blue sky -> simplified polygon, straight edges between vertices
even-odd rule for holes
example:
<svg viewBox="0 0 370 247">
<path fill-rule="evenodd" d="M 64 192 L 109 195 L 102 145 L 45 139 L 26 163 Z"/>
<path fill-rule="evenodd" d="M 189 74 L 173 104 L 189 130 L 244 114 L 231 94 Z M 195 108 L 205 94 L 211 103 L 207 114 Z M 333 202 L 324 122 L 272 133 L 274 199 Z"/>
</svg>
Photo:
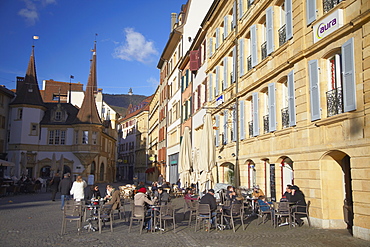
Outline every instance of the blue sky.
<svg viewBox="0 0 370 247">
<path fill-rule="evenodd" d="M 159 79 L 158 61 L 168 39 L 170 31 L 170 17 L 172 12 L 179 13 L 186 0 L 140 0 L 136 1 L 128 0 L 0 0 L 0 7 L 0 69 L 0 85 L 4 85 L 9 89 L 14 89 L 16 76 L 25 76 L 32 45 L 35 44 L 35 56 L 38 82 L 41 89 L 42 80 L 48 79 L 69 82 L 70 74 L 74 76 L 73 82 L 82 82 L 85 86 L 88 78 L 92 47 L 93 48 L 95 38 L 97 42 L 97 65 L 98 87 L 103 89 L 103 93 L 116 94 L 127 94 L 129 87 L 133 89 L 134 94 L 151 95 L 156 89 Z M 39 40 L 33 40 L 34 35 L 39 36 Z"/>
</svg>

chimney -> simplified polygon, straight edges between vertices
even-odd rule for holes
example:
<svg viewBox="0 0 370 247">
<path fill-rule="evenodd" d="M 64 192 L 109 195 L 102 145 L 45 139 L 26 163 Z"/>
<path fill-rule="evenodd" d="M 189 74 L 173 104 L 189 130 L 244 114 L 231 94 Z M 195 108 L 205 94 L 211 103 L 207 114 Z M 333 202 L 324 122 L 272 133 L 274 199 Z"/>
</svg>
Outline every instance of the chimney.
<svg viewBox="0 0 370 247">
<path fill-rule="evenodd" d="M 175 13 L 171 13 L 171 33 L 173 31 L 174 27 L 175 23 L 176 25 L 177 19 L 177 14 Z"/>
</svg>

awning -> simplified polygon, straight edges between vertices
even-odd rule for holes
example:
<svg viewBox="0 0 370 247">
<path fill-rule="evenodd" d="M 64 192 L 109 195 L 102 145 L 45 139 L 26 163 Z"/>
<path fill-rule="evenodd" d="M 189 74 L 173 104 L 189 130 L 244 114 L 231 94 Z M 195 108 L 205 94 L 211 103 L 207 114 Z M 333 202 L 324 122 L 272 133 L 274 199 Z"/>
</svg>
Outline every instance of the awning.
<svg viewBox="0 0 370 247">
<path fill-rule="evenodd" d="M 3 160 L 0 160 L 0 166 L 14 166 L 16 165 L 12 162 L 7 161 Z"/>
</svg>

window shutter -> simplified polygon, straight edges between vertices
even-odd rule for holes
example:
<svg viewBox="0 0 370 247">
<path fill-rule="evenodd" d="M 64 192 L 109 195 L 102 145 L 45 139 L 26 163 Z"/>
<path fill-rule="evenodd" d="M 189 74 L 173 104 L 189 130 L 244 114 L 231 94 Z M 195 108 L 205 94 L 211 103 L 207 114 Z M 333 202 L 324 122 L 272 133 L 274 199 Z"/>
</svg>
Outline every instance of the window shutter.
<svg viewBox="0 0 370 247">
<path fill-rule="evenodd" d="M 293 26 L 292 9 L 292 0 L 285 0 L 285 4 L 286 18 L 286 41 L 293 37 Z"/>
<path fill-rule="evenodd" d="M 228 27 L 229 29 L 228 22 L 228 16 L 227 14 L 224 18 L 224 39 L 225 37 L 225 40 L 228 35 Z"/>
<path fill-rule="evenodd" d="M 224 143 L 222 144 L 227 144 L 228 142 L 228 130 L 227 126 L 228 127 L 227 123 L 228 119 L 228 112 L 226 109 L 224 112 Z"/>
<path fill-rule="evenodd" d="M 215 136 L 216 134 L 215 139 L 216 144 L 215 142 L 216 147 L 220 146 L 219 145 L 219 115 L 216 115 L 215 118 L 215 123 L 216 127 Z"/>
<path fill-rule="evenodd" d="M 254 0 L 249 0 L 250 5 L 251 4 L 254 3 Z"/>
<path fill-rule="evenodd" d="M 274 41 L 273 22 L 273 11 L 272 7 L 268 7 L 266 11 L 266 33 L 267 41 L 266 39 L 267 44 L 266 45 L 267 53 L 268 55 L 272 53 L 274 50 Z"/>
<path fill-rule="evenodd" d="M 320 101 L 319 82 L 318 65 L 318 61 L 316 60 L 312 60 L 310 61 L 309 62 L 309 73 L 310 91 L 311 111 L 311 121 L 317 120 L 320 119 Z"/>
<path fill-rule="evenodd" d="M 346 112 L 356 110 L 356 90 L 355 77 L 354 44 L 354 38 L 350 38 L 342 47 L 342 55 L 343 77 L 343 94 L 344 112 Z"/>
<path fill-rule="evenodd" d="M 316 0 L 306 0 L 306 13 L 307 21 L 307 25 L 311 24 L 312 22 L 316 20 Z"/>
<path fill-rule="evenodd" d="M 220 34 L 220 29 L 218 26 L 216 29 L 216 38 L 215 45 L 216 43 L 216 48 L 217 50 L 219 46 Z"/>
<path fill-rule="evenodd" d="M 244 0 L 238 0 L 239 4 L 239 19 L 241 19 L 243 15 L 243 4 Z"/>
<path fill-rule="evenodd" d="M 187 68 L 186 73 L 186 87 L 184 88 L 187 88 L 189 84 L 189 71 Z"/>
<path fill-rule="evenodd" d="M 223 86 L 223 90 L 227 90 L 226 89 L 228 86 L 228 57 L 224 57 L 224 75 Z"/>
<path fill-rule="evenodd" d="M 232 79 L 232 83 L 235 83 L 236 79 L 236 73 L 237 69 L 236 71 L 237 61 L 236 52 L 236 48 L 234 45 L 233 50 L 233 66 Z"/>
<path fill-rule="evenodd" d="M 198 110 L 201 106 L 201 85 L 198 85 L 197 96 L 197 108 Z"/>
<path fill-rule="evenodd" d="M 236 123 L 237 119 L 236 118 L 236 110 L 234 107 L 233 111 L 232 126 L 232 141 L 235 142 L 237 138 L 236 133 L 237 135 Z"/>
<path fill-rule="evenodd" d="M 276 130 L 276 98 L 275 83 L 271 83 L 269 84 L 268 85 L 268 98 L 269 116 L 269 132 L 277 131 Z"/>
<path fill-rule="evenodd" d="M 200 67 L 200 50 L 193 50 L 195 51 L 190 51 L 190 70 L 193 71 L 197 71 Z"/>
<path fill-rule="evenodd" d="M 244 100 L 241 100 L 239 103 L 240 120 L 240 140 L 244 140 L 245 138 L 245 111 L 244 106 L 245 108 L 245 104 Z"/>
<path fill-rule="evenodd" d="M 181 91 L 184 92 L 184 76 L 182 76 L 181 79 Z"/>
<path fill-rule="evenodd" d="M 257 51 L 257 29 L 256 25 L 252 25 L 251 28 L 250 33 L 251 31 L 251 61 L 252 67 L 254 67 L 256 66 L 258 62 Z"/>
<path fill-rule="evenodd" d="M 296 121 L 295 96 L 294 77 L 294 71 L 291 71 L 288 75 L 287 81 L 288 91 L 288 104 L 289 122 L 289 126 L 294 126 L 296 125 Z"/>
<path fill-rule="evenodd" d="M 258 136 L 259 134 L 259 111 L 258 104 L 258 93 L 256 92 L 252 94 L 253 106 L 253 136 Z"/>
<path fill-rule="evenodd" d="M 216 66 L 216 75 L 215 90 L 215 96 L 219 95 L 219 86 L 220 82 L 219 84 L 220 74 L 220 67 L 218 66 Z"/>
<path fill-rule="evenodd" d="M 208 76 L 209 81 L 208 82 L 208 86 L 209 96 L 208 94 L 209 98 L 209 102 L 213 100 L 212 92 L 213 88 L 212 81 L 212 74 L 211 72 Z"/>
<path fill-rule="evenodd" d="M 237 6 L 235 1 L 234 0 L 233 9 L 233 28 L 237 27 L 236 26 L 237 20 Z"/>
<path fill-rule="evenodd" d="M 239 77 L 243 76 L 244 74 L 244 39 L 242 38 L 240 39 L 239 40 L 239 58 L 240 62 L 239 71 Z"/>
<path fill-rule="evenodd" d="M 209 40 L 209 44 L 208 42 L 209 46 L 208 48 L 209 50 L 209 56 L 210 58 L 213 54 L 213 48 L 212 50 L 213 46 L 213 37 L 210 37 Z"/>
</svg>

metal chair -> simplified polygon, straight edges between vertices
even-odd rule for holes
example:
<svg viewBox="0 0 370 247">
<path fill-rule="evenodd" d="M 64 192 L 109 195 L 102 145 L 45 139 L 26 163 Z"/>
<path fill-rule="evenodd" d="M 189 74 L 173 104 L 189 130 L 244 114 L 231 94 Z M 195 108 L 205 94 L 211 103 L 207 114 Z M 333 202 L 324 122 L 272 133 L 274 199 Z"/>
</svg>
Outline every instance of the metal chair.
<svg viewBox="0 0 370 247">
<path fill-rule="evenodd" d="M 199 221 L 207 220 L 208 222 L 207 221 L 208 232 L 210 231 L 211 225 L 211 217 L 212 217 L 209 204 L 199 204 L 198 207 L 196 215 L 196 218 L 195 231 L 197 231 L 198 220 Z"/>
<path fill-rule="evenodd" d="M 259 225 L 259 218 L 263 219 L 262 220 L 261 224 L 262 222 L 264 225 L 266 219 L 268 215 L 270 215 L 271 223 L 272 226 L 274 223 L 274 217 L 271 210 L 269 205 L 261 205 L 257 202 L 256 208 L 257 214 L 256 226 L 257 225 Z M 269 207 L 268 210 L 262 210 L 261 207 Z"/>
<path fill-rule="evenodd" d="M 298 214 L 299 215 L 300 215 L 307 218 L 308 224 L 310 228 L 311 225 L 309 215 L 309 208 L 311 203 L 312 202 L 308 201 L 306 206 L 300 205 L 295 205 L 292 207 L 293 217 L 295 220 Z M 300 212 L 297 210 L 301 208 L 305 209 L 304 210 L 304 212 Z"/>
<path fill-rule="evenodd" d="M 288 223 L 290 229 L 291 225 L 291 214 L 289 206 L 289 202 L 281 202 L 277 203 L 277 209 L 275 212 L 274 220 L 275 222 L 274 224 L 276 228 L 278 220 L 278 219 L 287 218 L 288 220 L 287 225 Z M 282 224 L 285 225 L 287 224 Z M 283 225 L 278 225 L 281 226 Z"/>
<path fill-rule="evenodd" d="M 169 205 L 162 205 L 160 208 L 159 218 L 160 224 L 160 229 L 163 229 L 164 232 L 166 225 L 166 221 L 168 220 L 172 220 L 173 225 L 173 229 L 175 233 L 175 228 L 176 224 L 175 219 L 175 212 L 172 205 L 168 204 Z M 163 228 L 162 227 L 162 222 L 164 223 Z"/>
<path fill-rule="evenodd" d="M 185 203 L 190 214 L 189 215 L 189 221 L 188 226 L 192 225 L 191 224 L 191 221 L 194 215 L 195 217 L 196 215 L 197 210 L 199 203 L 197 201 L 185 200 L 184 198 Z M 185 216 L 185 208 L 184 210 L 184 218 Z"/>
<path fill-rule="evenodd" d="M 75 221 L 77 222 L 78 234 L 80 234 L 81 226 L 82 222 L 82 205 L 80 204 L 66 204 L 64 205 L 63 214 L 62 227 L 61 231 L 61 235 L 65 234 L 66 227 L 67 221 Z"/>
<path fill-rule="evenodd" d="M 131 232 L 131 228 L 132 226 L 133 220 L 138 220 L 140 224 L 140 220 L 141 221 L 140 228 L 140 234 L 142 234 L 142 231 L 144 224 L 145 219 L 150 217 L 151 216 L 146 216 L 146 214 L 144 206 L 136 206 L 132 201 L 131 208 L 131 216 L 130 221 L 129 232 Z"/>
<path fill-rule="evenodd" d="M 116 213 L 117 213 L 119 217 L 120 220 L 122 220 L 122 215 L 123 213 L 123 217 L 126 222 L 125 202 L 126 201 L 122 198 L 120 198 L 120 203 L 118 207 L 114 210 L 113 211 L 113 218 Z"/>
<path fill-rule="evenodd" d="M 100 233 L 101 233 L 102 227 L 102 223 L 103 221 L 103 225 L 105 221 L 109 220 L 110 224 L 110 228 L 112 233 L 113 231 L 113 215 L 112 204 L 105 204 L 101 206 L 98 211 L 99 232 Z"/>
<path fill-rule="evenodd" d="M 235 203 L 236 204 L 231 204 L 230 213 L 231 214 L 224 214 L 224 211 L 222 211 L 222 219 L 223 221 L 223 217 L 230 218 L 231 220 L 231 225 L 234 232 L 235 234 L 235 226 L 234 219 L 239 218 L 241 218 L 240 219 L 242 226 L 243 231 L 244 229 L 244 220 L 243 222 L 244 215 L 244 211 L 243 204 Z"/>
</svg>

